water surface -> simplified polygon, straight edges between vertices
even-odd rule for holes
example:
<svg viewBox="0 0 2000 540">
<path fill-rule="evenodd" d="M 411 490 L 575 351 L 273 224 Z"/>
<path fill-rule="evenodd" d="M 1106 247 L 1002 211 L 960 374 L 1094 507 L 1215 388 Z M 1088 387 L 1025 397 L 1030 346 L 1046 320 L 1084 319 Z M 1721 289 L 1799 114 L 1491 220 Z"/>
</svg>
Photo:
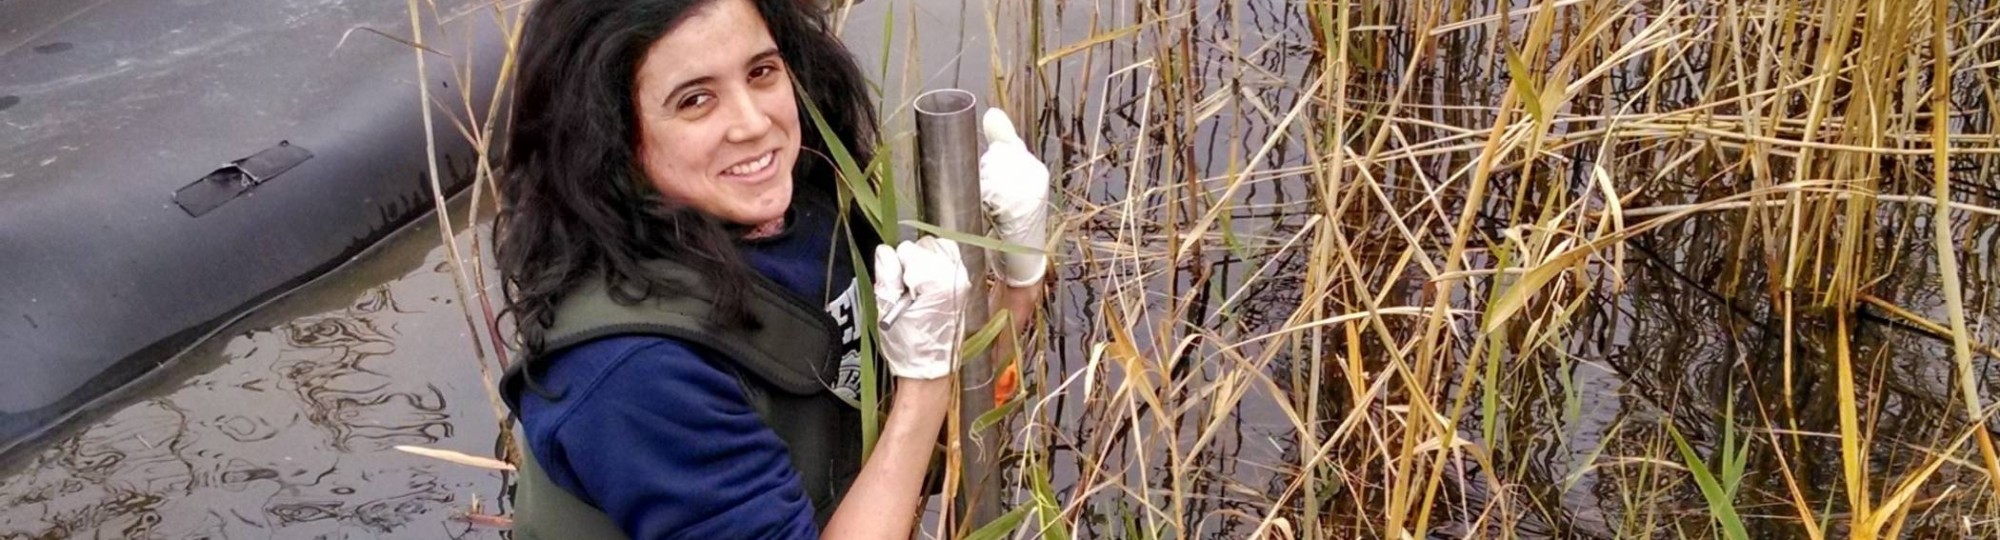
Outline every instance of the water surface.
<svg viewBox="0 0 2000 540">
<path fill-rule="evenodd" d="M 497 424 L 483 385 L 434 221 L 426 220 L 398 234 L 346 266 L 226 327 L 216 336 L 32 450 L 0 480 L 0 539 L 100 538 L 498 538 L 497 532 L 473 529 L 452 519 L 479 501 L 491 513 L 502 486 L 500 475 L 392 450 L 393 445 L 417 445 L 492 456 Z"/>
</svg>

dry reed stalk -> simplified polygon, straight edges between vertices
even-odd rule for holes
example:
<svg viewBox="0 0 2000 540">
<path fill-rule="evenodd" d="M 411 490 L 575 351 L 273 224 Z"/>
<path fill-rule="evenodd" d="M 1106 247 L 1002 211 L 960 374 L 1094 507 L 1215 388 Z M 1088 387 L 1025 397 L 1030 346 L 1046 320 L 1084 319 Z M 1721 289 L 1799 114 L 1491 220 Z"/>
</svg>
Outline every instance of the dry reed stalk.
<svg viewBox="0 0 2000 540">
<path fill-rule="evenodd" d="M 1995 202 L 1946 165 L 1972 159 L 1986 172 L 2000 159 L 2000 136 L 1970 128 L 1992 113 L 1953 101 L 1952 76 L 2000 69 L 1992 5 L 1950 17 L 1942 1 L 1920 10 L 1885 1 L 1777 0 L 1715 3 L 1549 0 L 1499 8 L 1477 2 L 1333 0 L 1297 4 L 1092 1 L 1051 8 L 1030 0 L 998 0 L 984 11 L 989 37 L 1018 39 L 1019 50 L 989 51 L 997 97 L 1037 135 L 1058 175 L 1055 220 L 1059 294 L 1019 362 L 1028 378 L 1014 430 L 1017 536 L 1202 536 L 1234 523 L 1261 538 L 1589 535 L 1702 536 L 1795 529 L 1809 538 L 1937 533 L 1947 517 L 1993 509 L 2000 481 L 1980 396 L 1972 322 L 1993 293 L 1975 265 L 1959 268 L 1956 238 L 1994 228 Z M 1588 397 L 1575 379 L 1612 337 L 1592 332 L 1661 275 L 1626 258 L 1648 238 L 1706 236 L 1728 257 L 1713 296 L 1762 302 L 1773 350 L 1717 368 L 1742 377 L 1753 415 L 1723 413 L 1693 394 L 1622 396 L 1649 415 L 1622 411 L 1595 443 L 1564 430 L 1537 432 L 1538 412 Z M 1909 441 L 1884 419 L 1888 341 L 1859 327 L 1852 311 L 1865 302 L 1950 341 L 1962 427 Z M 1881 239 L 1912 237 L 1909 212 L 1924 206 L 1944 305 L 1941 315 L 1894 302 L 1891 275 L 1910 255 Z M 1728 434 L 1749 418 L 1764 436 L 1742 438 L 1743 458 L 1722 454 L 1714 433 L 1689 432 L 1696 462 L 1683 462 L 1667 427 L 1720 424 Z M 1590 456 L 1551 483 L 1531 453 L 1549 447 Z M 1563 497 L 1585 483 L 1619 486 L 1595 508 L 1572 508 Z M 1266 8 L 1294 14 L 1296 34 L 1262 27 Z M 942 523 L 948 537 L 1009 533 L 974 523 Z M 454 282 L 484 297 L 484 275 L 455 267 Z M 1071 344 L 1081 361 L 1065 366 L 1041 339 Z M 495 119 L 491 107 L 481 128 L 460 127 L 483 150 Z M 1971 473 L 1992 479 L 1984 489 L 1939 486 Z M 1309 70 L 1267 59 L 1301 51 L 1313 58 Z M 1243 432 L 1245 419 L 1277 425 L 1277 435 Z M 1922 455 L 1907 462 L 1877 448 L 1899 444 Z M 1261 446 L 1283 449 L 1271 460 L 1236 456 Z M 1972 90 L 1989 105 L 2000 98 L 1988 80 Z M 1719 491 L 1697 489 L 1697 465 Z M 2000 531 L 1965 519 L 1959 532 Z M 1977 461 L 1962 456 L 1968 438 L 1980 449 Z M 912 16 L 904 47 L 918 48 Z M 483 162 L 476 193 L 493 179 Z M 439 215 L 449 245 L 452 219 Z"/>
<path fill-rule="evenodd" d="M 496 328 L 490 308 L 486 309 L 484 325 L 478 324 L 472 311 L 474 304 L 467 294 L 469 278 L 465 266 L 469 262 L 461 254 L 455 239 L 456 232 L 450 219 L 443 182 L 438 165 L 431 92 L 428 85 L 429 73 L 426 67 L 425 41 L 423 35 L 422 14 L 418 0 L 408 0 L 407 5 L 412 34 L 412 53 L 415 57 L 420 101 L 421 118 L 424 128 L 426 159 L 434 209 L 443 243 L 451 263 L 451 276 L 472 341 L 475 359 L 480 369 L 482 382 L 497 423 L 507 418 L 505 405 L 501 402 L 480 336 L 482 328 Z M 472 293 L 480 299 L 479 305 L 487 305 L 483 289 Z M 485 160 L 484 150 L 481 144 L 480 159 Z M 431 11 L 436 15 L 435 5 Z M 496 350 L 495 354 L 505 354 Z"/>
<path fill-rule="evenodd" d="M 1527 475 L 1521 444 L 1582 445 L 1597 461 L 1568 474 L 1567 486 L 1591 477 L 1633 486 L 1606 524 L 1628 534 L 1705 534 L 1706 522 L 1671 510 L 1692 485 L 1658 422 L 1622 417 L 1614 424 L 1624 447 L 1515 434 L 1534 401 L 1577 394 L 1541 381 L 1568 383 L 1584 327 L 1638 280 L 1625 252 L 1643 238 L 1683 230 L 1699 219 L 1744 223 L 1721 294 L 1762 285 L 1774 320 L 1776 394 L 1752 393 L 1766 436 L 1744 440 L 1761 461 L 1724 467 L 1718 486 L 1743 486 L 1747 473 L 1766 475 L 1784 517 L 1748 512 L 1722 528 L 1789 522 L 1808 536 L 1903 532 L 1938 508 L 1985 506 L 1977 496 L 1923 497 L 1954 468 L 1979 467 L 1944 451 L 1914 467 L 1880 469 L 1882 354 L 1846 355 L 1849 342 L 1874 339 L 1846 326 L 1857 301 L 1901 309 L 1872 293 L 1903 254 L 1873 241 L 1886 216 L 1929 205 L 1938 244 L 1957 226 L 1996 214 L 1991 204 L 1958 197 L 1940 166 L 1927 196 L 1890 170 L 1923 160 L 1988 159 L 2000 151 L 1994 135 L 1946 128 L 1976 113 L 1939 98 L 1926 107 L 1923 73 L 2000 68 L 1978 48 L 1924 42 L 1977 32 L 1967 43 L 1992 43 L 1995 29 L 1882 2 L 1653 3 L 1612 0 L 1546 0 L 1500 12 L 1477 3 L 1332 1 L 1277 6 L 1304 16 L 1298 39 L 1316 54 L 1314 69 L 1285 71 L 1255 61 L 1284 36 L 1250 44 L 1245 18 L 1268 5 L 1099 2 L 1068 7 L 1094 30 L 1065 39 L 1060 18 L 1030 22 L 1036 73 L 1093 73 L 1086 98 L 1044 109 L 1076 156 L 1062 163 L 1066 264 L 1090 291 L 1072 336 L 1092 352 L 1074 374 L 1051 370 L 1023 429 L 1025 440 L 1058 440 L 1082 454 L 1059 517 L 1076 530 L 1098 504 L 1124 498 L 1136 528 L 1188 536 L 1215 524 L 1200 500 L 1227 477 L 1199 469 L 1231 439 L 1225 428 L 1251 404 L 1275 407 L 1293 451 L 1271 468 L 1275 488 L 1239 501 L 1255 534 L 1306 538 L 1426 536 L 1446 527 L 1475 536 L 1506 537 L 1579 518 Z M 1841 385 L 1836 398 L 1844 489 L 1826 490 L 1800 475 L 1824 459 L 1806 445 L 1805 373 Z M 1496 85 L 1450 97 L 1428 80 L 1474 65 Z M 1200 128 L 1230 135 L 1209 166 L 1188 156 Z M 1238 222 L 1258 212 L 1305 217 L 1282 231 L 1245 229 Z M 1289 299 L 1257 328 L 1242 325 L 1282 280 Z M 1308 204 L 1271 203 L 1255 193 L 1303 185 Z M 1170 21 L 1218 20 L 1213 36 Z M 1217 273 L 1216 259 L 1243 261 L 1239 274 Z M 1275 100 L 1261 81 L 1275 77 L 1288 95 Z M 1927 448 L 1960 448 L 1941 435 Z M 1747 489 L 1722 503 L 1747 505 Z"/>
<path fill-rule="evenodd" d="M 471 13 L 489 9 L 495 26 L 504 32 L 505 49 L 493 89 L 484 117 L 475 113 L 473 90 L 474 67 L 469 59 L 449 70 L 458 86 L 463 118 L 447 115 L 447 119 L 473 149 L 476 163 L 463 229 L 455 228 L 438 164 L 433 103 L 426 53 L 431 51 L 424 36 L 424 11 L 417 0 L 408 0 L 407 7 L 412 33 L 407 43 L 415 56 L 421 120 L 424 126 L 426 159 L 433 206 L 441 242 L 446 249 L 452 281 L 480 374 L 480 383 L 500 433 L 495 445 L 499 460 L 413 446 L 398 447 L 405 451 L 463 465 L 513 472 L 511 462 L 522 456 L 514 440 L 507 410 L 498 392 L 494 371 L 507 368 L 508 349 L 494 309 L 484 271 L 487 261 L 478 229 L 481 202 L 487 195 L 496 211 L 500 204 L 490 152 L 492 139 L 499 128 L 506 92 L 525 15 L 521 5 L 496 1 L 476 5 L 458 14 L 442 14 L 434 3 L 426 2 L 431 19 L 441 28 Z M 477 499 L 467 516 L 489 525 L 503 527 L 512 523 L 504 516 L 487 516 L 477 509 Z M 460 251 L 456 236 L 470 230 L 470 257 Z M 470 28 L 461 37 L 466 50 L 471 50 L 475 39 Z M 449 112 L 452 108 L 440 101 L 436 104 Z M 487 348 L 490 344 L 493 356 L 489 362 Z"/>
</svg>

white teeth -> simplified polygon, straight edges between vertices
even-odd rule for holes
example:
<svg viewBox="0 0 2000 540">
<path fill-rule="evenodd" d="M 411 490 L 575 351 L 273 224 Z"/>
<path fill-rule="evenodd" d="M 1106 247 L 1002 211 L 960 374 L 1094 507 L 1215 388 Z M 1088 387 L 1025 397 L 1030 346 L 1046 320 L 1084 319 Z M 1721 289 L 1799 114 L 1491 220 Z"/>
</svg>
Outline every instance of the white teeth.
<svg viewBox="0 0 2000 540">
<path fill-rule="evenodd" d="M 741 176 L 755 173 L 770 165 L 774 157 L 774 152 L 767 153 L 755 161 L 735 166 L 725 170 L 726 174 Z"/>
</svg>

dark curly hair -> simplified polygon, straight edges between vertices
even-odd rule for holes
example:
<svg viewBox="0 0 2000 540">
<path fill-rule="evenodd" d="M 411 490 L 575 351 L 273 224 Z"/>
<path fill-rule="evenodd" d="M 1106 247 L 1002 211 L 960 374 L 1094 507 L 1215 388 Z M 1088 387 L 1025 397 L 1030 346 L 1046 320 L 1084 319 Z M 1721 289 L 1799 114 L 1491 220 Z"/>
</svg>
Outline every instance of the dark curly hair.
<svg viewBox="0 0 2000 540">
<path fill-rule="evenodd" d="M 539 0 L 529 15 L 518 54 L 510 128 L 506 137 L 500 190 L 505 204 L 494 225 L 498 265 L 506 286 L 504 315 L 513 317 L 517 341 L 531 361 L 542 353 L 543 334 L 564 294 L 586 279 L 603 279 L 617 301 L 636 302 L 655 295 L 683 294 L 682 285 L 646 274 L 639 264 L 649 259 L 673 259 L 712 279 L 706 286 L 718 309 L 716 324 L 756 324 L 742 307 L 752 270 L 737 252 L 742 229 L 685 206 L 665 202 L 648 181 L 637 159 L 637 113 L 633 105 L 635 75 L 649 47 L 693 12 L 715 0 Z M 764 20 L 799 91 L 802 151 L 794 172 L 794 205 L 801 196 L 831 198 L 837 187 L 833 166 L 815 156 L 831 155 L 805 110 L 804 100 L 812 100 L 840 141 L 862 163 L 867 163 L 876 141 L 876 118 L 861 71 L 827 23 L 825 11 L 811 0 L 751 0 Z M 864 226 L 850 228 L 862 244 L 878 243 Z"/>
</svg>

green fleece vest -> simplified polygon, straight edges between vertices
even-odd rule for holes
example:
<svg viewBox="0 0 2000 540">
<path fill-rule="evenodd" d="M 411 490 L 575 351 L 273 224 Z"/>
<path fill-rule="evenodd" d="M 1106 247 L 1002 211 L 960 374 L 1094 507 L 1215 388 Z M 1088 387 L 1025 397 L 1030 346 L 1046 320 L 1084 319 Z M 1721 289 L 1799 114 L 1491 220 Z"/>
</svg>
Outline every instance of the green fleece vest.
<svg viewBox="0 0 2000 540">
<path fill-rule="evenodd" d="M 836 323 L 820 307 L 811 305 L 761 275 L 754 276 L 746 298 L 748 310 L 762 326 L 756 330 L 711 326 L 712 301 L 697 294 L 708 289 L 700 274 L 673 262 L 656 261 L 646 264 L 653 274 L 687 285 L 681 289 L 695 294 L 652 299 L 632 305 L 620 305 L 607 293 L 602 280 L 595 279 L 564 297 L 546 334 L 543 358 L 595 339 L 619 335 L 655 335 L 677 339 L 724 359 L 733 368 L 749 402 L 762 421 L 782 439 L 815 510 L 815 522 L 823 528 L 859 471 L 861 445 L 859 412 L 831 392 L 842 350 Z M 551 482 L 529 451 L 524 454 L 515 490 L 514 538 L 521 540 L 586 540 L 627 538 L 606 514 Z M 500 383 L 511 407 L 516 404 L 525 382 L 521 368 L 530 362 L 516 362 Z"/>
</svg>

